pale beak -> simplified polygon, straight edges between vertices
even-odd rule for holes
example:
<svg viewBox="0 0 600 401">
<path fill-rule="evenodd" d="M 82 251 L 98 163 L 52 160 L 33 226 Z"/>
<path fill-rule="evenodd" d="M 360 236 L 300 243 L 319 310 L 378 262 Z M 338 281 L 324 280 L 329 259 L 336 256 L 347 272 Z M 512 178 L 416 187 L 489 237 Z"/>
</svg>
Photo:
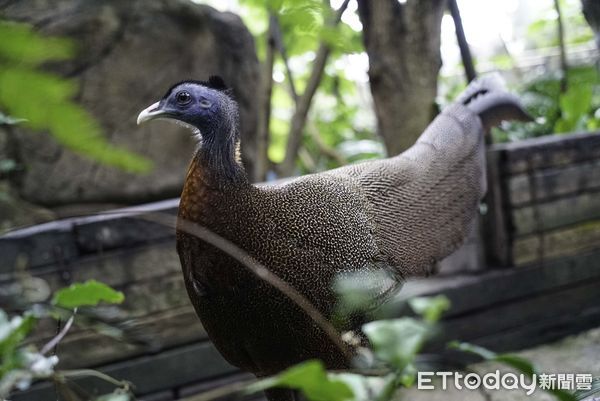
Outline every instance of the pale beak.
<svg viewBox="0 0 600 401">
<path fill-rule="evenodd" d="M 167 113 L 159 108 L 159 103 L 161 102 L 157 102 L 140 112 L 137 118 L 137 124 L 139 125 L 144 122 L 157 118 Z"/>
</svg>

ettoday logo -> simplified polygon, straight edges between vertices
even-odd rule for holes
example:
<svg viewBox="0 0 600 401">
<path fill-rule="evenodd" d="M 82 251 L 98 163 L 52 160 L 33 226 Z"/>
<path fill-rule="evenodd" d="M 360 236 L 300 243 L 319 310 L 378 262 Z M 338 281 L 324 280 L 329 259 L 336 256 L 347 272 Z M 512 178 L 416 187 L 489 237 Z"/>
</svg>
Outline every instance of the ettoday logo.
<svg viewBox="0 0 600 401">
<path fill-rule="evenodd" d="M 458 372 L 430 372 L 422 371 L 417 373 L 417 389 L 422 390 L 433 390 L 437 387 L 433 380 L 436 376 L 441 379 L 441 389 L 446 390 L 450 384 L 459 390 L 466 389 L 473 390 L 483 387 L 488 390 L 498 390 L 502 389 L 509 390 L 523 389 L 527 395 L 530 395 L 538 388 L 545 390 L 557 389 L 568 390 L 591 390 L 592 374 L 542 374 L 538 375 L 534 374 L 530 377 L 524 374 L 506 373 L 502 373 L 498 370 L 482 375 L 473 372 L 465 374 Z"/>
</svg>

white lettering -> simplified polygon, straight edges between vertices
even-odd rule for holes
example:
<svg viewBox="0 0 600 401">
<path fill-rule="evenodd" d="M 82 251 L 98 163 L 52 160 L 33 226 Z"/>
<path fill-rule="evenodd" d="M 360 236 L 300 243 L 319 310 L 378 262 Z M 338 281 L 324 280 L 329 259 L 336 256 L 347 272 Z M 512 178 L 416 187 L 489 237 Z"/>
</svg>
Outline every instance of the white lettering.
<svg viewBox="0 0 600 401">
<path fill-rule="evenodd" d="M 478 374 L 474 373 L 470 373 L 465 376 L 464 380 L 464 384 L 467 389 L 473 390 L 478 388 L 481 384 L 481 378 Z"/>
<path fill-rule="evenodd" d="M 434 386 L 430 384 L 432 381 L 430 377 L 434 375 L 434 373 L 432 372 L 423 372 L 419 371 L 417 374 L 417 388 L 420 390 L 433 390 Z"/>
</svg>

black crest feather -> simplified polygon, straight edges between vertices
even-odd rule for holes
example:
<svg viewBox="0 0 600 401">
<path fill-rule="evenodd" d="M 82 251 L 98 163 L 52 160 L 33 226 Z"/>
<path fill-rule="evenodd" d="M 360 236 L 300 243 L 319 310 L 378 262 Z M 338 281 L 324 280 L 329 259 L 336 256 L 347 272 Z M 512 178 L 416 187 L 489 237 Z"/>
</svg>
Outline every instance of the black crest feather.
<svg viewBox="0 0 600 401">
<path fill-rule="evenodd" d="M 170 95 L 174 88 L 182 84 L 189 83 L 201 85 L 206 87 L 220 91 L 232 97 L 232 89 L 227 86 L 223 78 L 216 75 L 211 75 L 207 81 L 195 80 L 186 80 L 180 81 L 171 86 L 167 91 L 164 97 L 166 97 Z"/>
<path fill-rule="evenodd" d="M 210 76 L 207 82 L 207 86 L 217 90 L 226 91 L 229 89 L 226 84 L 222 77 L 214 75 Z"/>
</svg>

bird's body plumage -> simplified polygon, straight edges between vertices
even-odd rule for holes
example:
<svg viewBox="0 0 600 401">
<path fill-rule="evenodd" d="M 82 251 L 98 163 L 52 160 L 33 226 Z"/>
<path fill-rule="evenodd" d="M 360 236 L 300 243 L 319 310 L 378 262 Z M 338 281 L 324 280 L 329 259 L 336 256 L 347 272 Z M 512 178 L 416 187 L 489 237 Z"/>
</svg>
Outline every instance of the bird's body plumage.
<svg viewBox="0 0 600 401">
<path fill-rule="evenodd" d="M 413 147 L 395 157 L 351 165 L 322 173 L 307 175 L 282 184 L 258 186 L 249 183 L 241 166 L 232 153 L 238 144 L 235 124 L 221 124 L 210 113 L 196 125 L 197 116 L 187 119 L 177 110 L 168 112 L 200 129 L 203 142 L 190 165 L 180 203 L 179 219 L 201 225 L 235 244 L 301 293 L 327 318 L 331 318 L 337 300 L 332 285 L 337 275 L 385 271 L 381 283 L 373 289 L 372 302 L 374 306 L 386 300 L 407 276 L 428 274 L 433 265 L 456 249 L 466 236 L 486 189 L 482 114 L 493 114 L 496 98 L 508 117 L 522 117 L 516 99 L 508 97 L 491 82 L 480 81 L 467 89 L 460 101 L 444 110 L 431 124 Z M 177 247 L 189 296 L 211 340 L 230 363 L 261 376 L 273 374 L 301 360 L 320 358 L 329 369 L 348 368 L 350 361 L 311 318 L 284 294 L 252 274 L 233 258 L 184 230 L 177 231 Z M 211 104 L 228 101 L 212 88 L 191 95 L 209 99 Z M 223 137 L 232 142 L 227 146 L 215 146 Z M 229 163 L 237 166 L 218 167 Z M 197 89 L 183 85 L 190 91 Z"/>
</svg>

